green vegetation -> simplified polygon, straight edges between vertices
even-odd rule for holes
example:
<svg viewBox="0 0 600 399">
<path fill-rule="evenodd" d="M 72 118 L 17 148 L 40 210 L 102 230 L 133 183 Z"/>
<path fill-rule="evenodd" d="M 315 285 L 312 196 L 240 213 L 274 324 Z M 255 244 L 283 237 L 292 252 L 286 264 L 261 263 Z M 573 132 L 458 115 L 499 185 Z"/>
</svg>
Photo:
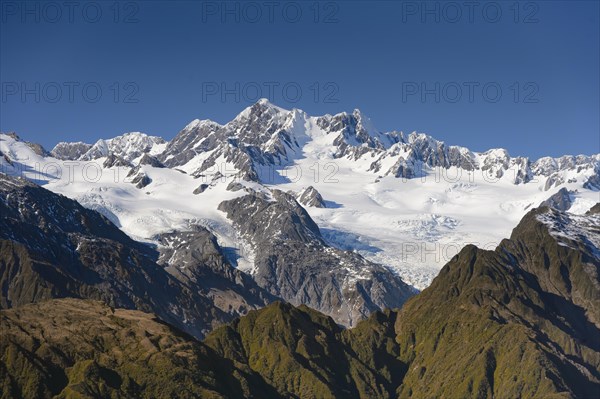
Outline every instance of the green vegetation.
<svg viewBox="0 0 600 399">
<path fill-rule="evenodd" d="M 252 376 L 246 378 L 245 372 L 238 370 L 227 360 L 218 358 L 211 350 L 200 342 L 156 319 L 153 315 L 133 310 L 113 309 L 97 301 L 73 299 L 58 299 L 1 311 L 2 335 L 0 339 L 1 398 L 152 398 L 191 397 L 214 398 L 250 396 L 250 393 L 269 393 L 271 388 Z"/>
</svg>

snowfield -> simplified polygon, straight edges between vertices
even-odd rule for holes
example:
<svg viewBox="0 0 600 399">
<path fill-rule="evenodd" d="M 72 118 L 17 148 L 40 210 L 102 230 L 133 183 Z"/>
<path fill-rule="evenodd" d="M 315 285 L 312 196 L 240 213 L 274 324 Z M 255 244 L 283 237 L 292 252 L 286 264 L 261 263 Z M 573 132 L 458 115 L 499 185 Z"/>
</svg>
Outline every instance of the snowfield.
<svg viewBox="0 0 600 399">
<path fill-rule="evenodd" d="M 355 249 L 369 260 L 388 266 L 398 273 L 405 281 L 419 289 L 427 287 L 443 266 L 466 245 L 471 243 L 485 249 L 494 249 L 503 238 L 507 238 L 524 215 L 560 189 L 559 187 L 543 192 L 544 181 L 522 185 L 515 185 L 508 179 L 492 182 L 476 173 L 470 175 L 464 171 L 458 180 L 437 179 L 435 170 L 423 178 L 413 179 L 400 179 L 389 176 L 382 178 L 375 184 L 373 175 L 336 160 L 339 169 L 335 175 L 336 182 L 315 181 L 314 176 L 303 176 L 298 182 L 276 185 L 280 189 L 298 191 L 310 185 L 316 188 L 325 200 L 337 204 L 330 208 L 306 208 L 331 244 L 344 249 Z M 574 182 L 563 185 L 570 190 L 578 190 L 571 211 L 575 213 L 583 213 L 600 200 L 600 193 L 581 188 L 581 183 Z M 298 162 L 304 172 L 314 165 L 310 159 Z"/>
</svg>

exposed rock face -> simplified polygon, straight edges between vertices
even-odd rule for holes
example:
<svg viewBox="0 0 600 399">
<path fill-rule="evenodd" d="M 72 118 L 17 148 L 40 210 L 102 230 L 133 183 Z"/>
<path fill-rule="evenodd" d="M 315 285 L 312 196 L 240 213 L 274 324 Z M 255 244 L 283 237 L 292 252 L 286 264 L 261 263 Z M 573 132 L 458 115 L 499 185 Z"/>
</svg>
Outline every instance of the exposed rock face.
<svg viewBox="0 0 600 399">
<path fill-rule="evenodd" d="M 308 206 L 322 208 L 326 208 L 325 203 L 320 193 L 313 187 L 309 186 L 301 192 L 298 196 L 298 202 L 304 206 Z"/>
<path fill-rule="evenodd" d="M 138 189 L 141 189 L 149 185 L 152 181 L 152 179 L 145 173 L 141 171 L 136 173 L 131 182 L 131 183 L 135 185 Z"/>
<path fill-rule="evenodd" d="M 378 131 L 373 127 L 369 119 L 365 116 L 356 108 L 352 114 L 342 113 L 333 116 L 327 115 L 317 118 L 316 124 L 328 134 L 335 135 L 334 144 L 337 148 L 336 157 L 338 158 L 347 157 L 351 159 L 357 159 L 369 152 L 373 152 L 378 153 L 384 151 L 401 139 L 401 136 L 394 132 L 386 134 Z"/>
<path fill-rule="evenodd" d="M 586 212 L 586 215 L 591 215 L 600 213 L 600 203 L 598 203 L 595 205 Z"/>
<path fill-rule="evenodd" d="M 209 185 L 207 184 L 201 184 L 200 186 L 196 188 L 193 192 L 195 194 L 200 194 L 204 192 L 205 190 L 209 188 Z"/>
<path fill-rule="evenodd" d="M 334 318 L 336 322 L 348 326 L 354 325 L 373 311 L 389 307 L 400 307 L 415 291 L 398 277 L 382 266 L 367 261 L 356 253 L 332 248 L 325 243 L 316 224 L 291 195 L 275 189 L 271 199 L 259 194 L 251 194 L 221 203 L 218 208 L 227 213 L 242 236 L 248 239 L 254 247 L 255 254 L 253 275 L 258 284 L 273 294 L 295 305 L 305 304 Z"/>
<path fill-rule="evenodd" d="M 249 310 L 264 306 L 277 298 L 258 286 L 252 277 L 234 268 L 227 260 L 215 236 L 203 227 L 196 226 L 194 230 L 161 234 L 158 239 L 161 245 L 158 249 L 160 253 L 158 263 L 166 267 L 168 271 L 182 281 L 198 290 L 200 294 L 211 299 L 214 304 L 223 311 L 234 316 L 247 313 Z"/>
<path fill-rule="evenodd" d="M 312 139 L 313 134 L 333 136 L 332 154 L 336 158 L 346 158 L 351 160 L 372 159 L 369 170 L 377 174 L 409 179 L 423 176 L 434 168 L 448 169 L 454 167 L 470 172 L 483 173 L 489 180 L 508 179 L 515 184 L 524 184 L 544 178 L 546 190 L 566 182 L 564 173 L 574 171 L 578 172 L 600 167 L 600 156 L 566 156 L 558 158 L 542 158 L 534 162 L 524 157 L 511 157 L 506 150 L 496 149 L 481 153 L 474 153 L 464 147 L 448 145 L 425 134 L 415 132 L 407 135 L 396 132 L 381 132 L 374 128 L 369 119 L 358 110 L 348 113 L 311 117 L 299 110 L 286 111 L 262 99 L 245 110 L 232 121 L 224 125 L 209 121 L 195 120 L 183 129 L 167 146 L 159 158 L 169 167 L 185 165 L 200 154 L 211 153 L 208 157 L 202 155 L 202 164 L 193 174 L 197 176 L 221 168 L 219 161 L 224 161 L 236 168 L 229 173 L 246 180 L 271 183 L 274 177 L 273 170 L 293 163 L 300 156 L 304 144 Z M 595 184 L 593 178 L 589 184 Z"/>
<path fill-rule="evenodd" d="M 137 166 L 131 168 L 126 176 L 128 180 L 129 178 L 130 183 L 135 185 L 139 190 L 151 184 L 152 180 L 148 175 L 148 174 L 144 167 L 145 165 L 140 162 Z"/>
<path fill-rule="evenodd" d="M 588 178 L 583 185 L 583 187 L 587 189 L 596 191 L 600 191 L 600 171 L 597 171 L 596 173 Z"/>
<path fill-rule="evenodd" d="M 407 136 L 401 134 L 398 136 L 397 143 L 388 148 L 378 156 L 376 160 L 371 164 L 370 170 L 374 172 L 384 172 L 385 175 L 391 175 L 396 177 L 409 178 L 419 177 L 423 175 L 428 168 L 448 168 L 453 166 L 461 168 L 468 171 L 474 170 L 477 166 L 475 155 L 466 148 L 454 146 L 447 146 L 443 142 L 438 141 L 427 135 L 416 133 L 412 133 Z M 382 163 L 388 158 L 397 159 L 389 170 L 382 170 Z"/>
<path fill-rule="evenodd" d="M 27 142 L 26 141 L 27 146 L 29 146 L 36 155 L 43 156 L 49 156 L 50 154 L 45 150 L 43 146 L 37 143 Z"/>
<path fill-rule="evenodd" d="M 594 178 L 600 169 L 600 155 L 590 156 L 581 155 L 575 156 L 568 155 L 557 158 L 543 157 L 533 163 L 531 168 L 534 175 L 537 176 L 547 177 L 544 190 L 548 190 L 561 184 L 565 183 L 564 172 L 573 171 L 579 172 L 589 170 L 595 172 L 590 178 L 593 184 Z M 585 188 L 594 189 L 584 185 Z"/>
<path fill-rule="evenodd" d="M 234 181 L 233 181 L 229 183 L 226 189 L 229 191 L 233 191 L 234 192 L 244 189 L 244 187 L 241 183 Z"/>
<path fill-rule="evenodd" d="M 144 166 L 149 166 L 157 168 L 164 168 L 164 166 L 157 158 L 146 153 L 140 159 L 137 165 L 129 170 L 127 177 L 133 185 L 134 184 L 139 190 L 147 186 L 152 183 L 152 179 L 144 168 Z M 123 166 L 132 166 L 130 162 Z"/>
<path fill-rule="evenodd" d="M 164 166 L 156 157 L 152 156 L 147 153 L 145 153 L 140 159 L 138 165 L 147 165 L 158 168 L 164 168 Z"/>
<path fill-rule="evenodd" d="M 81 158 L 87 151 L 89 151 L 92 146 L 93 145 L 82 142 L 60 142 L 51 150 L 50 154 L 54 157 L 61 160 L 77 160 Z"/>
<path fill-rule="evenodd" d="M 226 125 L 220 125 L 211 121 L 202 121 L 196 120 L 187 125 L 169 144 L 159 158 L 169 167 L 182 166 L 201 153 L 210 152 L 210 154 L 202 163 L 192 175 L 199 176 L 214 169 L 220 170 L 219 161 L 224 161 L 232 165 L 236 169 L 229 172 L 242 179 L 254 181 L 266 181 L 270 177 L 263 175 L 262 168 L 277 165 L 284 165 L 291 162 L 294 152 L 300 149 L 299 141 L 291 132 L 297 117 L 296 112 L 283 110 L 271 104 L 265 100 L 261 100 L 247 109 Z"/>
<path fill-rule="evenodd" d="M 147 246 L 133 241 L 103 216 L 96 212 L 82 207 L 77 202 L 51 192 L 22 179 L 10 178 L 0 173 L 0 280 L 1 286 L 0 307 L 7 308 L 52 298 L 71 297 L 97 299 L 114 306 L 154 312 L 161 318 L 196 336 L 201 336 L 213 327 L 251 308 L 265 302 L 251 289 L 244 293 L 244 287 L 251 285 L 232 271 L 229 277 L 231 287 L 226 287 L 228 263 L 219 264 L 223 278 L 221 285 L 207 296 L 205 287 L 195 285 L 188 278 L 180 280 L 156 263 L 159 254 Z M 217 265 L 206 262 L 192 265 L 197 275 L 204 266 L 213 271 Z M 229 290 L 238 293 L 235 301 L 229 306 L 227 299 Z M 241 304 L 246 293 L 249 297 L 243 310 Z M 198 247 L 191 247 L 194 251 L 194 257 L 198 257 Z M 177 268 L 177 263 L 169 262 L 170 266 Z M 218 292 L 223 288 L 223 296 Z"/>
<path fill-rule="evenodd" d="M 540 204 L 540 206 L 545 206 L 559 210 L 564 212 L 570 209 L 573 203 L 571 198 L 571 194 L 575 194 L 565 188 L 561 188 L 559 191 Z"/>
<path fill-rule="evenodd" d="M 118 167 L 131 167 L 131 163 L 121 157 L 111 153 L 106 158 L 103 164 L 104 169 L 105 168 Z"/>
<path fill-rule="evenodd" d="M 344 113 L 313 118 L 298 110 L 287 111 L 277 107 L 263 99 L 245 110 L 233 120 L 225 125 L 220 125 L 214 122 L 195 120 L 183 129 L 168 145 L 159 158 L 169 167 L 184 165 L 200 153 L 212 152 L 195 173 L 200 174 L 215 167 L 215 163 L 220 159 L 233 164 L 238 171 L 238 177 L 248 180 L 267 182 L 272 178 L 263 168 L 291 164 L 301 151 L 303 144 L 311 138 L 306 126 L 321 130 L 322 134 L 334 136 L 335 157 L 356 160 L 364 156 L 375 157 L 371 170 L 378 172 L 384 159 L 397 156 L 399 163 L 385 174 L 416 177 L 426 167 L 443 167 L 458 166 L 470 171 L 477 166 L 472 153 L 465 148 L 446 145 L 424 134 L 413 134 L 406 136 L 397 132 L 385 133 L 377 131 L 371 124 L 370 120 L 357 110 L 350 114 Z"/>
<path fill-rule="evenodd" d="M 158 158 L 168 167 L 179 166 L 184 165 L 201 152 L 208 150 L 216 145 L 211 138 L 223 127 L 219 124 L 211 121 L 206 121 L 194 120 L 178 133 L 167 145 L 164 151 Z"/>
</svg>

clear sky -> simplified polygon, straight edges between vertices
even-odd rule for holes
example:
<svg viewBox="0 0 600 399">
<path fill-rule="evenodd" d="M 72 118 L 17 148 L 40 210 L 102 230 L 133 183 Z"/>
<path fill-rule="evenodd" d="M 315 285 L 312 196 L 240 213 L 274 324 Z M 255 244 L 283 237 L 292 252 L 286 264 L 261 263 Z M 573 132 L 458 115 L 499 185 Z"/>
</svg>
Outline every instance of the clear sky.
<svg viewBox="0 0 600 399">
<path fill-rule="evenodd" d="M 426 132 L 451 144 L 465 145 L 477 151 L 504 146 L 513 155 L 538 156 L 600 153 L 600 34 L 598 1 L 482 1 L 478 2 L 396 1 L 310 1 L 282 2 L 163 1 L 25 2 L 0 0 L 0 79 L 2 83 L 0 130 L 15 131 L 25 139 L 38 142 L 50 149 L 59 141 L 94 141 L 134 130 L 170 139 L 192 119 L 211 119 L 224 123 L 262 96 L 285 108 L 300 108 L 313 115 L 361 109 L 378 129 Z"/>
</svg>

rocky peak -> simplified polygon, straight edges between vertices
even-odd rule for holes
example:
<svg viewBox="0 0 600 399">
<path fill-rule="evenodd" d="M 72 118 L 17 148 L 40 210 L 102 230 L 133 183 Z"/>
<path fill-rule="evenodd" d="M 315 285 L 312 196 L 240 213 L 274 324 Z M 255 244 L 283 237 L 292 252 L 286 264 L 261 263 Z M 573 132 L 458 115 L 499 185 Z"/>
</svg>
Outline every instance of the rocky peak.
<svg viewBox="0 0 600 399">
<path fill-rule="evenodd" d="M 448 145 L 426 134 L 414 132 L 406 136 L 400 132 L 381 132 L 375 128 L 369 118 L 356 108 L 352 113 L 343 112 L 335 115 L 310 117 L 298 109 L 287 111 L 263 99 L 248 107 L 227 124 L 221 125 L 214 122 L 196 120 L 190 123 L 169 143 L 159 158 L 167 167 L 188 165 L 186 171 L 195 176 L 203 175 L 207 171 L 214 169 L 220 159 L 234 165 L 236 176 L 245 180 L 262 181 L 261 169 L 286 166 L 303 157 L 304 145 L 318 137 L 332 135 L 331 148 L 323 149 L 323 153 L 331 154 L 336 158 L 347 158 L 353 160 L 370 159 L 370 170 L 379 174 L 407 178 L 421 177 L 433 168 L 445 168 L 456 167 L 469 171 L 479 169 L 487 175 L 487 180 L 507 179 L 516 184 L 524 184 L 533 180 L 535 176 L 548 177 L 545 182 L 546 189 L 565 183 L 569 179 L 563 174 L 574 169 L 577 173 L 600 166 L 600 156 L 567 156 L 559 158 L 543 158 L 533 163 L 526 157 L 511 157 L 505 149 L 494 149 L 481 153 L 475 153 L 464 147 Z M 591 176 L 585 184 L 589 187 L 600 187 L 600 178 Z M 382 170 L 383 165 L 393 165 L 386 170 Z"/>
<path fill-rule="evenodd" d="M 51 155 L 41 144 L 22 140 L 19 135 L 15 132 L 4 133 L 0 132 L 0 135 L 3 135 L 9 138 L 13 141 L 22 143 L 30 149 L 35 155 L 43 157 Z M 5 156 L 9 157 L 6 153 Z"/>
<path fill-rule="evenodd" d="M 590 208 L 586 213 L 586 215 L 589 215 L 600 214 L 600 203 L 597 203 L 597 204 Z"/>
<path fill-rule="evenodd" d="M 220 142 L 222 138 L 216 134 L 223 129 L 223 126 L 215 122 L 208 120 L 200 120 L 196 119 L 190 123 L 183 129 L 166 145 L 165 150 L 157 158 L 168 167 L 183 166 L 197 155 L 214 149 Z"/>
<path fill-rule="evenodd" d="M 305 206 L 308 206 L 320 208 L 325 208 L 326 206 L 324 201 L 321 195 L 313 186 L 309 186 L 300 192 L 297 197 L 298 198 L 298 202 Z"/>
<path fill-rule="evenodd" d="M 366 318 L 370 312 L 388 307 L 398 307 L 415 291 L 405 284 L 401 279 L 382 266 L 369 262 L 356 253 L 333 248 L 326 244 L 321 235 L 319 228 L 293 196 L 280 190 L 273 190 L 271 198 L 255 194 L 250 194 L 220 203 L 219 210 L 226 212 L 236 228 L 252 245 L 255 253 L 253 275 L 258 284 L 273 294 L 295 305 L 305 304 L 330 316 L 339 323 L 348 326 L 353 326 L 360 320 Z"/>
<path fill-rule="evenodd" d="M 103 168 L 120 167 L 132 167 L 131 163 L 122 157 L 114 154 L 110 152 L 103 163 Z"/>
<path fill-rule="evenodd" d="M 100 139 L 84 154 L 80 158 L 80 160 L 88 161 L 108 156 L 110 152 L 130 162 L 145 153 L 153 151 L 153 149 L 165 143 L 164 139 L 154 136 L 150 136 L 144 133 L 136 132 L 131 132 L 109 139 Z"/>
<path fill-rule="evenodd" d="M 572 197 L 575 192 L 569 190 L 563 187 L 557 192 L 541 203 L 540 206 L 547 206 L 564 212 L 569 210 L 573 203 Z"/>
<path fill-rule="evenodd" d="M 388 148 L 399 140 L 398 135 L 382 133 L 375 128 L 369 118 L 364 115 L 360 110 L 356 109 L 351 115 L 345 112 L 334 115 L 325 115 L 316 119 L 316 124 L 329 135 L 331 134 L 336 136 L 333 143 L 337 148 L 335 155 L 337 157 L 348 157 L 352 159 L 357 159 L 369 152 L 381 152 Z"/>
<path fill-rule="evenodd" d="M 165 166 L 155 157 L 146 153 L 139 159 L 138 165 L 147 165 L 158 168 L 164 168 Z"/>
<path fill-rule="evenodd" d="M 51 155 L 56 158 L 62 160 L 77 160 L 81 158 L 85 153 L 89 151 L 92 146 L 93 145 L 82 142 L 59 142 L 51 151 Z"/>
<path fill-rule="evenodd" d="M 274 134 L 281 130 L 286 119 L 290 112 L 274 105 L 263 98 L 243 111 L 230 122 L 225 125 L 231 133 L 230 135 L 237 138 L 238 142 L 248 145 L 256 146 L 260 146 L 271 140 Z"/>
<path fill-rule="evenodd" d="M 90 149 L 83 154 L 80 159 L 84 161 L 88 161 L 97 159 L 103 157 L 108 156 L 109 152 L 109 146 L 106 140 L 100 139 L 90 147 Z"/>
</svg>

